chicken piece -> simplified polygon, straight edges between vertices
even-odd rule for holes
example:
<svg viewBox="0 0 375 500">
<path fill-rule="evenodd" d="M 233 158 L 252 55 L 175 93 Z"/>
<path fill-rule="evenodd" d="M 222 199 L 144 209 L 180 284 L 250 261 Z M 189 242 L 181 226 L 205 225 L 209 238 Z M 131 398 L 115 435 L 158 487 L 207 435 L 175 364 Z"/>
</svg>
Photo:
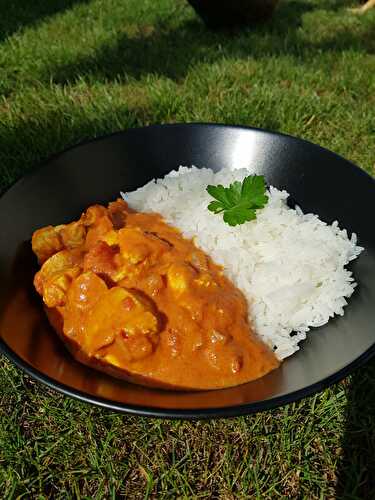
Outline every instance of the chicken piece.
<svg viewBox="0 0 375 500">
<path fill-rule="evenodd" d="M 64 248 L 63 242 L 57 227 L 47 226 L 37 230 L 33 233 L 32 240 L 32 247 L 33 251 L 37 256 L 39 264 L 42 264 L 50 257 Z"/>
<path fill-rule="evenodd" d="M 122 335 L 122 341 L 120 344 L 121 353 L 120 358 L 123 358 L 128 361 L 138 361 L 145 358 L 153 353 L 155 345 L 154 343 L 148 335 L 138 335 L 130 336 Z"/>
<path fill-rule="evenodd" d="M 100 241 L 107 243 L 107 245 L 112 246 L 118 246 L 118 231 L 117 231 L 113 229 L 113 230 L 108 231 L 101 239 Z"/>
<path fill-rule="evenodd" d="M 77 221 L 66 225 L 61 229 L 60 234 L 64 247 L 70 249 L 79 247 L 84 245 L 85 241 L 86 233 L 86 229 L 84 225 L 81 221 Z"/>
<path fill-rule="evenodd" d="M 126 220 L 128 212 L 128 205 L 123 199 L 119 199 L 114 202 L 109 203 L 108 208 L 108 213 L 115 229 L 119 229 L 123 228 L 126 224 Z"/>
<path fill-rule="evenodd" d="M 138 264 L 144 260 L 151 252 L 147 239 L 143 231 L 138 228 L 124 228 L 119 231 L 118 238 L 120 249 L 121 255 L 125 262 L 132 264 Z"/>
<path fill-rule="evenodd" d="M 114 248 L 113 246 L 109 246 L 106 242 L 102 241 L 98 241 L 84 256 L 83 267 L 85 271 L 90 270 L 96 273 L 112 280 L 116 277 L 117 269 L 115 261 L 115 257 L 118 253 L 118 249 Z"/>
<path fill-rule="evenodd" d="M 80 265 L 82 261 L 82 252 L 80 249 L 68 250 L 64 249 L 56 253 L 44 262 L 41 268 L 36 275 L 38 278 L 38 280 L 46 281 L 55 274 L 61 271 L 67 270 Z"/>
<path fill-rule="evenodd" d="M 132 287 L 134 283 L 146 276 L 152 266 L 159 263 L 164 253 L 170 251 L 171 247 L 169 243 L 162 240 L 153 234 L 136 227 L 126 227 L 118 231 L 118 241 L 120 249 L 120 253 L 114 258 L 118 269 L 116 274 L 111 277 L 118 284 L 127 288 Z"/>
<path fill-rule="evenodd" d="M 165 284 L 163 278 L 160 274 L 156 273 L 150 273 L 145 279 L 143 282 L 143 288 L 146 293 L 152 297 L 155 297 L 165 286 Z"/>
<path fill-rule="evenodd" d="M 154 336 L 159 330 L 159 320 L 157 312 L 153 303 L 139 292 L 118 287 L 108 288 L 105 282 L 92 271 L 87 271 L 78 276 L 72 283 L 67 294 L 66 306 L 64 313 L 64 333 L 68 338 L 76 341 L 84 353 L 89 357 L 96 356 L 101 357 L 100 350 L 114 342 L 116 338 L 120 341 L 120 345 L 131 338 L 139 336 Z M 138 355 L 144 357 L 150 350 L 149 339 L 128 342 L 128 347 L 123 348 L 126 359 L 136 359 Z M 138 354 L 134 354 L 137 349 Z"/>
<path fill-rule="evenodd" d="M 118 237 L 121 255 L 124 261 L 134 265 L 141 263 L 147 258 L 149 259 L 150 263 L 158 262 L 162 254 L 170 250 L 170 244 L 164 241 L 151 233 L 143 231 L 137 227 L 127 227 L 119 230 Z"/>
<path fill-rule="evenodd" d="M 83 342 L 83 349 L 89 356 L 94 354 L 100 349 L 112 343 L 117 335 L 122 335 L 124 340 L 135 335 L 148 335 L 156 334 L 159 329 L 159 323 L 157 314 L 151 302 L 145 299 L 135 291 L 131 291 L 120 287 L 113 287 L 100 297 L 87 317 Z"/>
<path fill-rule="evenodd" d="M 99 241 L 109 232 L 113 230 L 113 225 L 110 219 L 106 214 L 96 220 L 94 225 L 88 229 L 86 237 L 85 248 L 87 251 L 92 247 Z"/>
<path fill-rule="evenodd" d="M 217 284 L 212 276 L 209 272 L 202 272 L 196 280 L 194 281 L 196 285 L 209 289 L 217 288 Z"/>
<path fill-rule="evenodd" d="M 197 272 L 195 271 L 193 267 L 188 264 L 181 262 L 177 262 L 172 264 L 169 268 L 167 272 L 167 282 L 169 287 L 178 295 L 186 291 L 191 285 L 192 280 L 197 276 Z"/>
<path fill-rule="evenodd" d="M 43 300 L 46 305 L 51 308 L 53 307 L 64 306 L 66 302 L 66 295 L 69 288 L 71 284 L 73 279 L 81 273 L 81 269 L 77 266 L 75 267 L 66 269 L 56 273 L 51 278 L 44 282 L 43 289 Z"/>
<path fill-rule="evenodd" d="M 84 332 L 86 317 L 89 312 L 95 305 L 100 298 L 107 292 L 108 288 L 105 282 L 93 272 L 88 271 L 83 273 L 73 280 L 67 294 L 66 301 L 66 305 L 64 313 L 64 320 L 63 333 L 70 339 L 79 339 Z"/>
<path fill-rule="evenodd" d="M 94 273 L 90 271 L 86 271 L 76 278 L 72 283 L 68 293 L 67 302 L 67 313 L 70 310 L 77 309 L 84 312 L 92 309 L 101 296 L 107 292 L 108 288 L 104 281 Z"/>
<path fill-rule="evenodd" d="M 86 211 L 81 217 L 81 219 L 82 223 L 86 226 L 90 226 L 96 223 L 97 220 L 107 214 L 107 210 L 104 206 L 96 204 L 97 205 L 90 206 Z"/>
<path fill-rule="evenodd" d="M 34 283 L 36 290 L 42 295 L 45 302 L 49 307 L 63 304 L 66 291 L 72 279 L 77 276 L 80 272 L 81 267 L 82 253 L 80 249 L 68 250 L 65 249 L 58 252 L 45 261 L 41 268 L 35 276 Z"/>
</svg>

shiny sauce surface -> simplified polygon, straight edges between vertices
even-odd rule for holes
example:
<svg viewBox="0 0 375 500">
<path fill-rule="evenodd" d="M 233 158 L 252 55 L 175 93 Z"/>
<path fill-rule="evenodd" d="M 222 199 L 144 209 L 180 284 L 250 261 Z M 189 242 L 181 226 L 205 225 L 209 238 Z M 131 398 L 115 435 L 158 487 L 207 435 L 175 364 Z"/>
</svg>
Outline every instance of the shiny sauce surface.
<svg viewBox="0 0 375 500">
<path fill-rule="evenodd" d="M 36 231 L 32 239 L 32 246 L 41 266 L 33 282 L 43 299 L 50 322 L 75 357 L 80 361 L 117 377 L 145 385 L 177 389 L 215 389 L 233 386 L 259 378 L 280 365 L 270 349 L 254 334 L 248 321 L 248 307 L 245 297 L 224 274 L 223 269 L 175 228 L 167 224 L 159 214 L 134 212 L 120 199 L 106 207 L 98 205 L 90 206 L 79 220 L 66 225 L 45 227 Z"/>
</svg>

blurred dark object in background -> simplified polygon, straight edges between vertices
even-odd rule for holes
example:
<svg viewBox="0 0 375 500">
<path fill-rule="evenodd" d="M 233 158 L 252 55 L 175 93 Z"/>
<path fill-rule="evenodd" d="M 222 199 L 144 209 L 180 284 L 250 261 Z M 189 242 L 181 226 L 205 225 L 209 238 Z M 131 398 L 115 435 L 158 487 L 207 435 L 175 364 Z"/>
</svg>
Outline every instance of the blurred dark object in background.
<svg viewBox="0 0 375 500">
<path fill-rule="evenodd" d="M 253 25 L 268 20 L 272 15 L 279 0 L 187 0 L 208 27 L 212 29 L 232 28 L 242 26 Z"/>
<path fill-rule="evenodd" d="M 367 0 L 362 6 L 358 8 L 350 9 L 353 12 L 359 14 L 363 14 L 370 10 L 371 9 L 375 8 L 375 0 Z"/>
</svg>

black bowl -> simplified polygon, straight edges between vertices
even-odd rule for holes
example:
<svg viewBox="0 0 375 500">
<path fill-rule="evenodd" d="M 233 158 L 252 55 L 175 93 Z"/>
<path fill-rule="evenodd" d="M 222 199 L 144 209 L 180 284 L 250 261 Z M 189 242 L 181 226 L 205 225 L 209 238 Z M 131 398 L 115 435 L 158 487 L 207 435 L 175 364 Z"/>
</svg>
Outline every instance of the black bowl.
<svg viewBox="0 0 375 500">
<path fill-rule="evenodd" d="M 310 395 L 339 380 L 369 359 L 375 353 L 375 232 L 372 218 L 375 213 L 375 181 L 357 167 L 335 154 L 303 140 L 251 128 L 201 124 L 179 124 L 132 129 L 74 147 L 49 160 L 44 166 L 17 182 L 0 198 L 0 227 L 2 236 L 0 246 L 0 348 L 7 357 L 33 377 L 66 394 L 111 409 L 141 415 L 192 418 L 234 416 L 272 408 Z M 287 190 L 304 211 L 312 211 L 329 223 L 337 219 L 350 233 L 354 231 L 365 250 L 352 267 L 359 284 L 348 305 L 344 316 L 335 318 L 323 327 L 314 329 L 300 346 L 300 351 L 285 361 L 279 369 L 256 381 L 232 389 L 198 392 L 171 392 L 145 388 L 120 381 L 81 365 L 72 359 L 46 321 L 39 298 L 33 290 L 32 279 L 37 266 L 30 248 L 30 237 L 35 229 L 45 225 L 67 222 L 78 216 L 90 204 L 107 202 L 117 197 L 120 190 L 133 190 L 155 177 L 160 177 L 179 166 L 193 164 L 214 169 L 246 167 L 265 176 L 269 184 Z"/>
</svg>

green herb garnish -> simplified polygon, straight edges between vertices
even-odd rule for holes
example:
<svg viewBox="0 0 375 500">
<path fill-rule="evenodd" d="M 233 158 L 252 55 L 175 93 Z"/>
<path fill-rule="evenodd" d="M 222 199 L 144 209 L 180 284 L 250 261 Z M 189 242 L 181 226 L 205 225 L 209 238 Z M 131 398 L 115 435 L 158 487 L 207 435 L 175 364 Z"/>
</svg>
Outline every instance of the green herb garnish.
<svg viewBox="0 0 375 500">
<path fill-rule="evenodd" d="M 250 175 L 245 178 L 242 183 L 238 181 L 233 182 L 228 188 L 221 185 L 214 186 L 210 185 L 205 189 L 215 200 L 210 203 L 207 208 L 212 212 L 216 214 L 223 213 L 223 217 L 224 221 L 231 226 L 235 226 L 256 219 L 256 210 L 264 207 L 268 201 L 268 197 L 266 193 L 266 184 L 263 176 L 259 175 Z"/>
</svg>

